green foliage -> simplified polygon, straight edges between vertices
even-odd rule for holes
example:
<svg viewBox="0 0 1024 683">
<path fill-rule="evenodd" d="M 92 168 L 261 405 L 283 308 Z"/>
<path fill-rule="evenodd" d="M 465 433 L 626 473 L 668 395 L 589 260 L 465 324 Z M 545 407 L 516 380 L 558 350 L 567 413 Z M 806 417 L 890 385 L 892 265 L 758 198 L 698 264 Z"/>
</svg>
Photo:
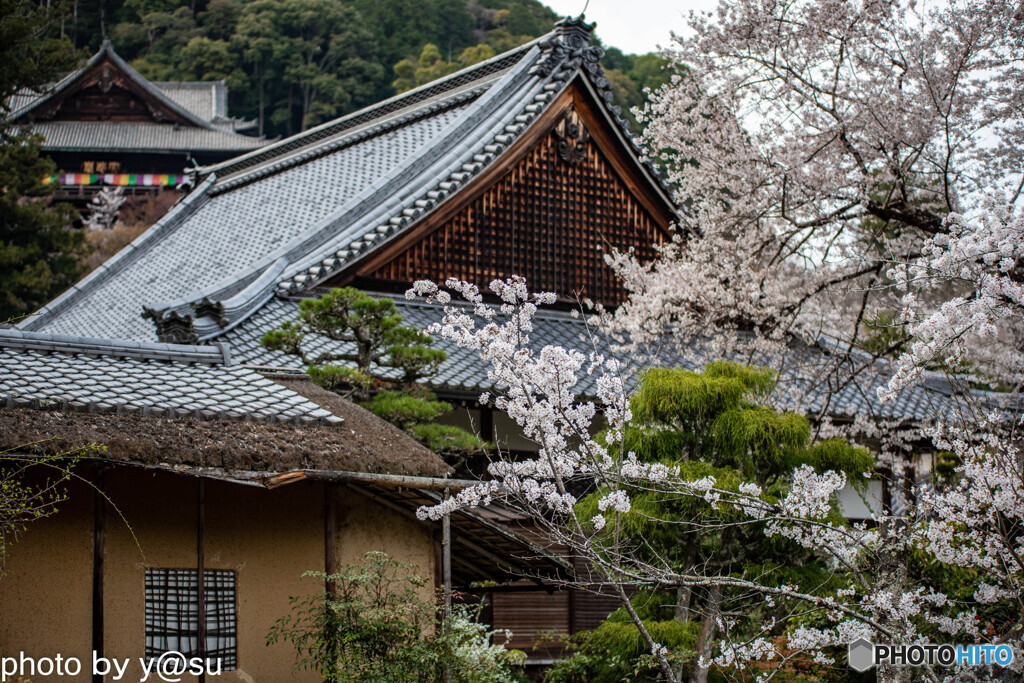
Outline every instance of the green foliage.
<svg viewBox="0 0 1024 683">
<path fill-rule="evenodd" d="M 835 438 L 816 443 L 807 449 L 800 460 L 804 463 L 811 465 L 816 471 L 821 472 L 829 470 L 846 473 L 849 483 L 857 485 L 866 480 L 863 475 L 873 473 L 875 462 L 873 455 L 866 448 L 854 447 L 841 439 Z"/>
<path fill-rule="evenodd" d="M 496 54 L 493 48 L 485 43 L 469 47 L 462 51 L 455 62 L 444 61 L 438 47 L 429 42 L 424 47 L 415 65 L 411 59 L 404 59 L 395 64 L 393 70 L 396 76 L 392 84 L 397 93 L 401 93 L 455 72 L 466 67 L 489 59 Z"/>
<path fill-rule="evenodd" d="M 754 407 L 729 409 L 717 417 L 710 426 L 717 463 L 736 467 L 749 478 L 759 474 L 761 478 L 778 475 L 788 468 L 796 452 L 806 446 L 810 436 L 810 424 L 804 417 L 791 413 L 778 413 L 768 408 L 757 406 Z"/>
<path fill-rule="evenodd" d="M 76 213 L 69 204 L 50 204 L 48 198 L 54 187 L 41 182 L 55 172 L 54 164 L 41 153 L 42 137 L 21 132 L 2 131 L 0 135 L 0 319 L 6 319 L 34 311 L 62 292 L 76 281 L 83 270 L 79 260 L 88 252 L 83 233 L 70 227 Z"/>
<path fill-rule="evenodd" d="M 774 380 L 768 372 L 757 368 L 749 368 L 726 362 L 716 362 L 707 364 L 703 373 L 671 368 L 655 368 L 647 371 L 632 404 L 635 419 L 641 422 L 658 422 L 670 424 L 689 425 L 707 422 L 711 416 L 716 416 L 733 407 L 738 407 L 743 399 L 749 395 L 764 394 L 774 388 Z"/>
<path fill-rule="evenodd" d="M 268 644 L 284 641 L 293 643 L 298 653 L 295 670 L 312 670 L 328 681 L 356 681 L 373 680 L 390 681 L 415 680 L 416 673 L 433 661 L 428 643 L 420 637 L 426 625 L 432 622 L 433 608 L 419 598 L 417 591 L 425 582 L 410 572 L 414 567 L 397 562 L 383 553 L 369 553 L 362 564 L 350 564 L 340 573 L 328 576 L 321 572 L 308 572 L 305 576 L 331 582 L 334 592 L 291 598 L 292 612 L 278 620 L 267 636 Z"/>
<path fill-rule="evenodd" d="M 69 41 L 58 30 L 66 15 L 66 7 L 59 3 L 40 3 L 27 0 L 0 0 L 0 86 L 0 120 L 5 120 L 10 111 L 10 97 L 23 88 L 39 91 L 65 72 L 74 68 L 77 58 Z"/>
<path fill-rule="evenodd" d="M 299 321 L 288 321 L 263 335 L 261 342 L 266 348 L 301 357 L 308 367 L 319 366 L 341 360 L 353 362 L 362 375 L 388 381 L 393 381 L 393 371 L 398 371 L 401 384 L 407 385 L 436 371 L 437 366 L 448 356 L 442 351 L 430 348 L 432 338 L 416 329 L 400 325 L 401 318 L 391 298 L 376 299 L 355 288 L 333 289 L 320 298 L 303 300 L 299 307 Z M 354 345 L 353 352 L 335 351 L 312 356 L 303 351 L 303 342 L 310 333 L 335 341 Z M 329 382 L 340 378 L 336 370 L 316 375 Z"/>
<path fill-rule="evenodd" d="M 490 643 L 493 633 L 473 621 L 470 611 L 457 608 L 448 624 L 439 623 L 435 617 L 435 607 L 420 598 L 425 581 L 414 574 L 415 566 L 396 562 L 381 551 L 366 554 L 363 563 L 349 565 L 340 573 L 328 576 L 321 572 L 309 572 L 304 575 L 327 582 L 332 590 L 291 599 L 292 611 L 277 621 L 267 636 L 267 643 L 290 642 L 298 651 L 294 671 L 307 670 L 315 672 L 326 681 L 349 682 L 362 681 L 439 683 L 444 680 L 445 665 L 450 667 L 456 683 L 513 683 L 520 678 L 516 669 L 525 659 L 522 654 Z"/>
<path fill-rule="evenodd" d="M 108 31 L 119 53 L 145 76 L 154 80 L 228 80 L 232 115 L 258 120 L 260 134 L 290 135 L 319 122 L 345 114 L 520 45 L 550 31 L 559 16 L 537 0 L 356 0 L 343 2 L 328 0 L 103 0 Z M 627 66 L 611 78 L 624 110 L 642 103 L 642 83 L 633 73 L 647 56 L 627 57 Z M 66 22 L 78 45 L 98 49 L 102 33 L 98 11 L 87 12 L 80 3 L 77 14 Z"/>
<path fill-rule="evenodd" d="M 458 427 L 435 423 L 414 424 L 410 429 L 411 434 L 428 448 L 436 453 L 449 456 L 449 459 L 463 454 L 482 451 L 490 447 L 489 443 L 470 433 Z"/>
<path fill-rule="evenodd" d="M 606 433 L 596 439 L 612 453 L 633 452 L 641 461 L 678 467 L 680 479 L 693 482 L 713 478 L 716 491 L 739 493 L 741 483 L 757 483 L 767 503 L 780 499 L 789 487 L 787 475 L 795 465 L 808 464 L 819 470 L 841 470 L 857 483 L 875 467 L 871 453 L 836 439 L 811 444 L 810 422 L 800 415 L 772 410 L 757 403 L 775 388 L 775 376 L 762 369 L 716 361 L 699 372 L 676 369 L 648 370 L 630 401 L 634 420 L 624 431 L 621 443 L 609 443 Z M 602 513 L 607 524 L 600 533 L 591 528 L 582 530 L 593 538 L 598 554 L 607 542 L 610 561 L 623 543 L 647 549 L 653 563 L 666 563 L 676 571 L 743 577 L 770 585 L 792 583 L 842 587 L 843 578 L 811 552 L 780 536 L 765 537 L 762 521 L 750 519 L 740 510 L 711 497 L 671 495 L 654 487 L 629 488 L 630 510 L 613 514 L 601 511 L 597 503 L 611 492 L 604 485 L 583 498 L 575 507 L 576 518 L 587 521 Z M 659 680 L 639 634 L 623 613 L 611 616 L 599 629 L 576 637 L 573 656 L 554 669 L 548 681 Z M 633 603 L 661 644 L 675 637 L 675 645 L 668 645 L 676 667 L 691 667 L 702 627 L 713 634 L 716 615 L 707 593 L 682 591 L 679 595 L 643 594 Z M 755 633 L 760 624 L 793 608 L 782 601 L 772 608 L 751 597 L 724 589 L 736 637 Z M 689 621 L 691 598 L 705 623 Z M 669 614 L 665 607 L 683 599 L 679 613 Z M 838 511 L 828 518 L 842 524 Z"/>
<path fill-rule="evenodd" d="M 48 454 L 28 455 L 14 455 L 12 450 L 0 451 L 0 578 L 4 573 L 8 549 L 26 530 L 29 524 L 54 514 L 61 503 L 67 499 L 67 484 L 75 475 L 74 470 L 79 459 L 87 455 L 104 453 L 104 446 L 93 443 L 82 447 Z M 16 450 L 32 451 L 32 443 Z M 29 475 L 35 475 L 35 483 L 30 483 Z"/>
<path fill-rule="evenodd" d="M 581 632 L 568 638 L 569 656 L 555 663 L 545 676 L 546 683 L 617 683 L 624 680 L 651 681 L 660 680 L 660 673 L 649 653 L 648 646 L 624 609 L 619 607 L 595 630 Z M 672 611 L 664 595 L 642 593 L 632 598 L 631 602 L 652 637 L 671 651 L 673 663 L 684 665 L 693 660 L 695 644 L 700 630 L 700 622 L 683 622 L 672 619 Z"/>
<path fill-rule="evenodd" d="M 68 204 L 51 204 L 52 185 L 43 182 L 56 171 L 54 164 L 41 153 L 42 138 L 7 126 L 11 96 L 23 89 L 39 92 L 76 64 L 76 57 L 67 39 L 57 35 L 60 23 L 64 17 L 64 6 L 57 4 L 49 6 L 26 0 L 0 0 L 0 158 L 0 320 L 5 320 L 37 309 L 74 283 L 82 272 L 80 259 L 88 252 L 84 237 L 80 231 L 70 229 L 71 222 L 77 215 Z"/>
<path fill-rule="evenodd" d="M 353 0 L 352 4 L 360 13 L 379 42 L 381 62 L 385 64 L 393 64 L 412 54 L 418 54 L 426 43 L 431 43 L 439 47 L 442 53 L 448 57 L 476 43 L 473 35 L 474 21 L 463 0 L 433 0 L 426 2 L 419 0 Z"/>
<path fill-rule="evenodd" d="M 416 381 L 434 373 L 448 355 L 443 351 L 431 348 L 432 338 L 414 328 L 401 325 L 402 318 L 392 299 L 373 297 L 357 289 L 349 287 L 332 290 L 320 298 L 300 301 L 298 321 L 288 321 L 262 335 L 261 342 L 266 348 L 301 357 L 307 368 L 307 374 L 319 385 L 329 390 L 361 401 L 363 406 L 378 416 L 399 426 L 431 450 L 449 459 L 450 464 L 461 465 L 467 453 L 486 450 L 488 443 L 459 427 L 425 423 L 439 418 L 452 410 L 451 404 L 436 400 L 432 393 Z M 339 342 L 333 350 L 313 355 L 304 351 L 304 343 L 310 335 Z"/>
<path fill-rule="evenodd" d="M 362 405 L 379 417 L 403 428 L 418 441 L 456 466 L 460 466 L 468 453 L 485 451 L 491 445 L 479 437 L 459 427 L 432 422 L 454 409 L 450 403 L 434 400 L 433 394 L 424 388 L 420 388 L 419 395 L 391 390 L 380 391 Z"/>
<path fill-rule="evenodd" d="M 307 367 L 306 372 L 316 384 L 330 391 L 341 394 L 355 393 L 365 391 L 372 385 L 373 378 L 358 369 L 334 364 Z"/>
<path fill-rule="evenodd" d="M 392 390 L 385 390 L 377 393 L 370 401 L 363 404 L 364 407 L 383 419 L 406 428 L 414 424 L 436 419 L 442 415 L 452 410 L 452 405 L 444 401 L 428 400 L 413 395 Z"/>
</svg>

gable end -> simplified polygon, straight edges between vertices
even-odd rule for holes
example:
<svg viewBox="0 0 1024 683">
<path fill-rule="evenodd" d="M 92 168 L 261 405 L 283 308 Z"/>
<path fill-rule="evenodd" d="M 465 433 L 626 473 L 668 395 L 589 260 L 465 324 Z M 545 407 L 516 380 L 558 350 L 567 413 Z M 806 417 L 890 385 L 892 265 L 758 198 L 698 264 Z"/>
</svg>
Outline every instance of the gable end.
<svg viewBox="0 0 1024 683">
<path fill-rule="evenodd" d="M 605 253 L 634 249 L 642 261 L 654 258 L 656 245 L 665 241 L 675 216 L 673 209 L 620 138 L 589 90 L 578 80 L 571 84 L 499 160 L 415 228 L 324 283 L 332 287 L 357 281 L 398 288 L 420 279 L 443 281 L 451 276 L 486 287 L 492 279 L 522 274 L 534 291 L 553 291 L 564 300 L 581 296 L 610 305 L 620 304 L 626 293 L 604 260 Z"/>
</svg>

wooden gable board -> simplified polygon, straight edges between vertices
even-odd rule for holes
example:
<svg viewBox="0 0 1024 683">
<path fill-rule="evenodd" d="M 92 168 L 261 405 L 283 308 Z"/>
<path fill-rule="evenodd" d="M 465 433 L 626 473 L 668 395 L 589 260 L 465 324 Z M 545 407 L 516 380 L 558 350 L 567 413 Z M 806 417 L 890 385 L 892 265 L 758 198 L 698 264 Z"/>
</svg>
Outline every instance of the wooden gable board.
<svg viewBox="0 0 1024 683">
<path fill-rule="evenodd" d="M 495 278 L 521 274 L 535 291 L 555 291 L 561 298 L 585 297 L 614 306 L 625 297 L 621 284 L 604 262 L 604 253 L 634 249 L 643 261 L 654 257 L 654 245 L 665 241 L 676 214 L 664 195 L 653 186 L 630 150 L 626 149 L 585 82 L 577 78 L 498 161 L 413 229 L 324 283 L 336 287 L 356 281 L 378 284 L 410 283 L 421 278 L 442 281 L 451 276 L 484 286 Z"/>
<path fill-rule="evenodd" d="M 34 117 L 38 120 L 91 121 L 128 121 L 171 122 L 194 127 L 193 122 L 183 117 L 146 92 L 108 56 L 80 75 L 72 85 L 54 96 L 38 109 Z"/>
<path fill-rule="evenodd" d="M 127 65 L 114 51 L 109 41 L 105 41 L 99 52 L 91 58 L 86 66 L 63 79 L 51 93 L 42 96 L 14 115 L 18 119 L 42 121 L 117 121 L 175 123 L 184 126 L 210 128 L 209 124 L 176 104 Z"/>
</svg>

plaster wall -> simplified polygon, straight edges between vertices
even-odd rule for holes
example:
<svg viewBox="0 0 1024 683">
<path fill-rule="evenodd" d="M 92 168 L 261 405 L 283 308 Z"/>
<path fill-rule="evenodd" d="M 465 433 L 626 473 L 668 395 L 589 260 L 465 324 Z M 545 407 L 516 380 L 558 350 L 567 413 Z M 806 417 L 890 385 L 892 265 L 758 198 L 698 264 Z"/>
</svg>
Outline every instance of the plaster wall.
<svg viewBox="0 0 1024 683">
<path fill-rule="evenodd" d="M 434 599 L 434 546 L 430 527 L 345 487 L 299 482 L 271 490 L 209 480 L 205 481 L 205 568 L 231 570 L 236 573 L 237 646 L 238 668 L 215 679 L 226 681 L 319 681 L 311 672 L 292 673 L 295 651 L 289 643 L 266 644 L 266 636 L 276 620 L 289 612 L 289 597 L 321 592 L 323 582 L 300 575 L 309 570 L 324 571 L 324 495 L 336 495 L 336 548 L 339 567 L 360 561 L 367 552 L 380 549 L 403 563 L 417 565 L 416 573 L 428 581 L 421 591 L 422 600 Z M 91 681 L 93 530 L 92 490 L 77 484 L 56 515 L 32 524 L 22 540 L 10 548 L 6 576 L 0 579 L 0 657 L 24 654 L 33 657 L 74 656 L 84 663 L 79 675 L 31 680 Z M 122 680 L 140 680 L 145 643 L 145 568 L 191 569 L 197 566 L 197 478 L 129 469 L 116 469 L 106 472 L 106 492 L 120 514 L 107 505 L 104 588 L 104 657 L 130 660 L 128 672 Z M 182 676 L 183 683 L 197 680 L 193 677 Z"/>
</svg>

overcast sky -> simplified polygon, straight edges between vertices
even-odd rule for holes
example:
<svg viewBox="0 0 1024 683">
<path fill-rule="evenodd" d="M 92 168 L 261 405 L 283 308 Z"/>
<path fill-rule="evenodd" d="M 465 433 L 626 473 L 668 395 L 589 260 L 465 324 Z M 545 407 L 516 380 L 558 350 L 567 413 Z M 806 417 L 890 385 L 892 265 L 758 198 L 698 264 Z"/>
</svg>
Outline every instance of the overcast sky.
<svg viewBox="0 0 1024 683">
<path fill-rule="evenodd" d="M 641 54 L 655 50 L 659 44 L 667 46 L 670 42 L 670 31 L 684 33 L 685 19 L 691 10 L 702 11 L 711 11 L 718 5 L 718 0 L 590 0 L 586 12 L 588 22 L 597 22 L 596 31 L 606 46 L 615 46 L 627 53 Z M 559 14 L 576 16 L 583 10 L 587 0 L 541 0 Z"/>
</svg>

